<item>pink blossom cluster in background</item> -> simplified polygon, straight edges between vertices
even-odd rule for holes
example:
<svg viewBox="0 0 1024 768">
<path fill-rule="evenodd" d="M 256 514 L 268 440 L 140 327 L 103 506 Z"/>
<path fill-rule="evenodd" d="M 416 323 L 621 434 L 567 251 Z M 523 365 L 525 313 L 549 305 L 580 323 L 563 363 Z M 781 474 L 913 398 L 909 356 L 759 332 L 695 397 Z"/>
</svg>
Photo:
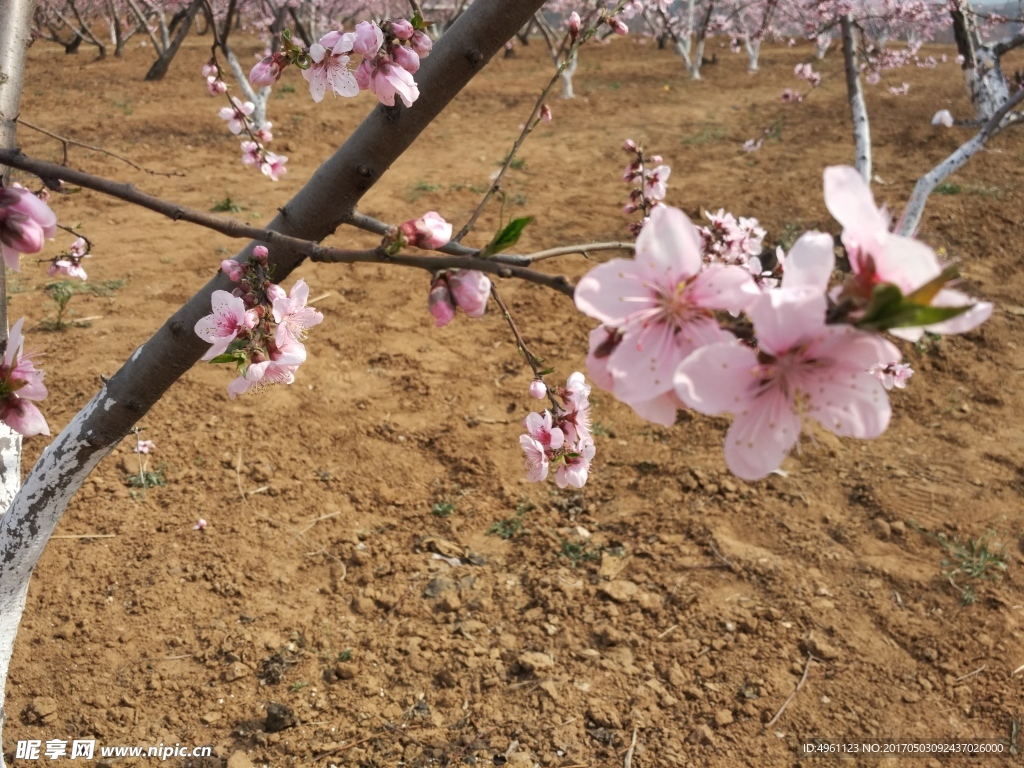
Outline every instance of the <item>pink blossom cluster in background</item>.
<svg viewBox="0 0 1024 768">
<path fill-rule="evenodd" d="M 623 150 L 632 155 L 633 159 L 627 164 L 622 177 L 623 182 L 634 185 L 630 192 L 629 201 L 624 208 L 626 214 L 642 213 L 641 220 L 633 222 L 628 226 L 631 232 L 636 236 L 647 221 L 650 211 L 661 203 L 667 194 L 667 183 L 671 173 L 671 168 L 663 163 L 662 155 L 645 155 L 641 146 L 631 139 L 626 139 L 623 144 Z"/>
<path fill-rule="evenodd" d="M 212 346 L 202 359 L 214 362 L 233 362 L 237 367 L 240 375 L 227 387 L 231 399 L 269 384 L 292 384 L 299 366 L 307 357 L 303 343 L 308 329 L 322 322 L 323 315 L 307 305 L 309 289 L 304 280 L 298 280 L 288 294 L 269 279 L 268 250 L 260 245 L 254 249 L 252 260 L 244 264 L 231 260 L 222 261 L 221 269 L 238 287 L 231 292 L 219 290 L 212 293 L 212 313 L 200 319 L 195 326 L 195 333 Z"/>
<path fill-rule="evenodd" d="M 86 280 L 87 274 L 81 264 L 82 259 L 91 258 L 86 240 L 80 236 L 73 242 L 68 251 L 54 258 L 48 270 L 48 277 L 63 276 Z"/>
<path fill-rule="evenodd" d="M 526 456 L 527 479 L 533 482 L 545 481 L 553 467 L 556 486 L 560 488 L 572 487 L 582 488 L 586 482 L 596 449 L 591 433 L 591 421 L 589 397 L 591 386 L 586 384 L 583 373 L 576 372 L 569 376 L 565 387 L 553 388 L 553 408 L 542 413 L 531 412 L 522 423 L 527 433 L 520 436 L 520 444 Z M 536 379 L 531 385 L 531 394 L 535 389 Z M 554 396 L 562 401 L 560 406 Z"/>
</svg>

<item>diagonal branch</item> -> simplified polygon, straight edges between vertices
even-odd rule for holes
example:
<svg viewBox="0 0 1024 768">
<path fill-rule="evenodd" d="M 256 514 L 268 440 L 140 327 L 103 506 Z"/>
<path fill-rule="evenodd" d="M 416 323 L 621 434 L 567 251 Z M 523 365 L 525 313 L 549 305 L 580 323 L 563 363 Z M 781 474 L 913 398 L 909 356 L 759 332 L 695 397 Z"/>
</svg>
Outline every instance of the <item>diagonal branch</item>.
<svg viewBox="0 0 1024 768">
<path fill-rule="evenodd" d="M 1002 105 L 976 135 L 962 145 L 941 163 L 924 176 L 919 179 L 915 186 L 902 217 L 896 228 L 898 234 L 909 236 L 915 232 L 920 223 L 927 200 L 934 189 L 984 147 L 987 141 L 1007 126 L 1024 121 L 1023 114 L 1011 111 L 1024 100 L 1024 89 L 1016 93 Z"/>
</svg>

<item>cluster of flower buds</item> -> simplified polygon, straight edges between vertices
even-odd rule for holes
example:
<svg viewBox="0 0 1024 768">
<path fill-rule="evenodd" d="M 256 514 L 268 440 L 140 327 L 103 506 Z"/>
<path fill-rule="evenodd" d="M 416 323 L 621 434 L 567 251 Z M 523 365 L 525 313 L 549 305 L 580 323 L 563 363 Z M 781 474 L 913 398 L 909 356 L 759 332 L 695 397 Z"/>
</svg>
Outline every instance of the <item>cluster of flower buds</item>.
<svg viewBox="0 0 1024 768">
<path fill-rule="evenodd" d="M 20 254 L 29 254 L 41 251 L 47 238 L 51 238 L 55 236 L 57 219 L 54 213 L 45 202 L 28 190 L 16 183 L 9 187 L 0 187 L 0 252 L 7 267 L 15 271 L 20 271 Z"/>
<path fill-rule="evenodd" d="M 485 313 L 491 288 L 491 281 L 484 273 L 474 270 L 453 269 L 442 272 L 436 276 L 431 285 L 428 297 L 428 309 L 435 319 L 436 327 L 443 327 L 454 319 L 456 308 L 461 308 L 470 318 L 479 318 Z"/>
<path fill-rule="evenodd" d="M 636 236 L 647 221 L 652 209 L 661 204 L 667 193 L 667 181 L 671 173 L 671 168 L 667 165 L 662 164 L 663 158 L 659 155 L 645 156 L 642 146 L 630 139 L 626 139 L 623 144 L 623 149 L 634 157 L 626 166 L 622 178 L 623 182 L 635 185 L 630 194 L 630 202 L 623 208 L 627 214 L 641 212 L 644 218 L 629 225 L 629 230 Z"/>
<path fill-rule="evenodd" d="M 666 426 L 674 424 L 679 407 L 710 415 L 733 414 L 733 421 L 725 440 L 725 462 L 741 479 L 759 479 L 777 468 L 797 443 L 806 422 L 812 420 L 841 437 L 874 438 L 886 430 L 892 413 L 886 389 L 903 387 L 911 373 L 898 350 L 882 333 L 915 342 L 925 333 L 961 333 L 974 329 L 991 316 L 992 303 L 978 302 L 951 287 L 957 273 L 923 243 L 889 232 L 889 217 L 876 206 L 869 187 L 853 167 L 833 167 L 825 170 L 825 205 L 839 223 L 851 273 L 840 285 L 829 286 L 835 265 L 833 236 L 819 232 L 804 233 L 780 262 L 781 279 L 755 280 L 750 256 L 764 235 L 752 220 L 736 222 L 721 211 L 711 219 L 728 258 L 707 259 L 700 232 L 681 210 L 664 206 L 655 207 L 636 241 L 635 259 L 613 259 L 593 269 L 578 282 L 574 297 L 577 308 L 602 324 L 591 332 L 587 369 L 592 379 L 644 418 Z"/>
<path fill-rule="evenodd" d="M 522 423 L 528 434 L 520 435 L 520 443 L 526 455 L 527 480 L 534 482 L 545 481 L 553 465 L 556 485 L 560 488 L 573 487 L 581 489 L 586 482 L 596 449 L 590 430 L 591 424 L 589 397 L 591 389 L 580 372 L 575 372 L 568 378 L 566 386 L 552 390 L 553 410 L 530 413 Z M 536 397 L 538 381 L 541 388 L 547 389 L 540 379 L 535 379 L 530 385 L 530 394 Z M 555 401 L 556 397 L 562 401 L 561 406 Z"/>
<path fill-rule="evenodd" d="M 53 277 L 57 275 L 86 280 L 87 274 L 81 264 L 82 259 L 91 258 L 88 242 L 84 238 L 80 237 L 75 240 L 67 251 L 55 257 L 48 270 L 48 276 Z"/>
<path fill-rule="evenodd" d="M 358 23 L 353 32 L 331 31 L 326 34 L 306 52 L 291 42 L 290 35 L 284 42 L 286 52 L 265 58 L 250 71 L 250 82 L 268 86 L 279 78 L 282 70 L 289 63 L 296 63 L 309 84 L 312 98 L 320 103 L 329 89 L 338 96 L 354 97 L 363 89 L 372 92 L 383 105 L 394 106 L 396 94 L 408 108 L 419 97 L 419 90 L 412 76 L 419 70 L 421 58 L 428 55 L 433 44 L 425 29 L 427 24 L 417 15 L 413 20 L 393 19 L 380 23 L 365 21 Z M 352 56 L 362 57 L 357 67 L 352 67 Z"/>
<path fill-rule="evenodd" d="M 202 66 L 202 75 L 206 78 L 208 92 L 212 96 L 224 95 L 228 91 L 228 86 L 221 78 L 220 68 L 213 59 Z"/>
<path fill-rule="evenodd" d="M 238 287 L 231 292 L 219 290 L 212 293 L 212 313 L 199 320 L 195 327 L 195 334 L 212 345 L 202 359 L 216 363 L 233 363 L 240 374 L 227 388 L 232 399 L 253 389 L 276 383 L 289 384 L 294 381 L 296 369 L 307 358 L 303 341 L 309 328 L 322 322 L 323 315 L 307 305 L 309 289 L 304 280 L 298 280 L 288 294 L 279 286 L 271 282 L 267 248 L 258 245 L 253 251 L 252 260 L 244 264 L 231 260 L 222 261 L 221 269 Z"/>
<path fill-rule="evenodd" d="M 44 373 L 34 367 L 32 356 L 24 354 L 24 338 L 22 332 L 24 318 L 20 318 L 10 330 L 0 369 L 0 420 L 13 430 L 26 437 L 42 434 L 49 435 L 49 429 L 44 417 L 34 403 L 44 400 L 48 393 L 43 381 Z"/>
</svg>

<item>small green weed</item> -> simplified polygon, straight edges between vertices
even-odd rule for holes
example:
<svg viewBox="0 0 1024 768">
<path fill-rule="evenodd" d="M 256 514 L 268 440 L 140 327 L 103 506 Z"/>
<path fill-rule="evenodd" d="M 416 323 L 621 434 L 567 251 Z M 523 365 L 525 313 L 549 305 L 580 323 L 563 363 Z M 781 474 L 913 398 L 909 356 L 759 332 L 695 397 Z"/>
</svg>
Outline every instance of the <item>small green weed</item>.
<svg viewBox="0 0 1024 768">
<path fill-rule="evenodd" d="M 278 89 L 281 94 L 291 93 L 295 93 L 296 91 L 295 87 L 290 84 L 281 84 Z"/>
<path fill-rule="evenodd" d="M 727 134 L 726 130 L 721 126 L 706 124 L 696 133 L 680 137 L 680 143 L 690 146 L 705 145 L 715 143 L 723 139 Z"/>
<path fill-rule="evenodd" d="M 960 185 L 949 183 L 944 183 L 937 186 L 934 191 L 935 194 L 944 195 L 956 195 L 962 193 L 962 188 Z"/>
<path fill-rule="evenodd" d="M 453 514 L 456 508 L 456 503 L 449 501 L 442 501 L 434 504 L 431 510 L 432 514 L 441 518 L 448 518 Z"/>
<path fill-rule="evenodd" d="M 290 685 L 289 691 L 293 693 L 298 691 L 308 686 L 310 683 L 303 681 L 298 681 Z"/>
<path fill-rule="evenodd" d="M 220 212 L 237 213 L 243 211 L 243 207 L 239 205 L 228 196 L 222 200 L 215 203 L 211 210 L 214 212 Z"/>
<path fill-rule="evenodd" d="M 561 550 L 558 556 L 568 558 L 572 567 L 576 567 L 579 563 L 593 561 L 599 559 L 600 555 L 600 551 L 592 550 L 588 549 L 588 544 L 579 542 L 571 542 L 563 539 L 561 546 Z"/>
<path fill-rule="evenodd" d="M 124 115 L 129 116 L 133 114 L 132 108 L 129 101 L 125 100 L 126 101 L 114 101 L 115 106 L 122 110 Z"/>
<path fill-rule="evenodd" d="M 445 188 L 443 184 L 434 184 L 420 180 L 410 186 L 407 196 L 408 202 L 415 202 L 420 198 L 422 194 L 436 192 Z"/>
<path fill-rule="evenodd" d="M 337 661 L 342 662 L 350 662 L 352 658 L 352 648 L 348 648 L 338 653 Z"/>
</svg>

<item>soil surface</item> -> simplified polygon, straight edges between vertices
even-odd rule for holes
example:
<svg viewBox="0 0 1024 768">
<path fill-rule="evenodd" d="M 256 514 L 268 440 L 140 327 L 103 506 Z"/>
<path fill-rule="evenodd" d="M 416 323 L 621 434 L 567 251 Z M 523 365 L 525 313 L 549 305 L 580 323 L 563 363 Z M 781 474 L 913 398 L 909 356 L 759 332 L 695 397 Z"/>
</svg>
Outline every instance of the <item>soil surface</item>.
<svg viewBox="0 0 1024 768">
<path fill-rule="evenodd" d="M 918 374 L 892 397 L 895 417 L 885 436 L 865 443 L 819 434 L 784 463 L 785 474 L 749 485 L 728 474 L 721 451 L 727 421 L 683 414 L 671 430 L 647 424 L 605 393 L 594 392 L 598 458 L 583 493 L 524 482 L 518 423 L 536 404 L 526 395 L 530 376 L 498 311 L 437 330 L 426 310 L 428 278 L 420 272 L 367 265 L 300 267 L 326 320 L 307 340 L 310 357 L 294 384 L 230 402 L 226 367 L 200 364 L 141 422 L 156 447 L 147 467 L 165 483 L 143 493 L 127 483 L 140 470 L 131 436 L 102 464 L 73 501 L 36 571 L 11 667 L 3 750 L 10 760 L 18 740 L 96 738 L 100 745 L 211 745 L 215 758 L 165 761 L 168 766 L 621 766 L 635 734 L 632 766 L 792 766 L 802 743 L 851 737 L 912 741 L 988 737 L 1022 749 L 1024 618 L 1022 496 L 1024 492 L 1024 273 L 1021 269 L 1024 136 L 1011 130 L 968 164 L 927 206 L 920 237 L 961 262 L 966 289 L 997 304 L 991 321 L 969 335 L 902 347 Z M 771 245 L 813 228 L 838 233 L 822 199 L 822 169 L 854 158 L 841 64 L 834 49 L 820 65 L 824 83 L 800 105 L 781 104 L 795 64 L 814 58 L 810 45 L 766 47 L 756 76 L 723 47 L 701 82 L 689 81 L 676 54 L 630 38 L 583 51 L 573 102 L 551 98 L 554 121 L 531 136 L 508 183 L 510 212 L 536 215 L 518 250 L 626 238 L 623 138 L 640 140 L 672 166 L 669 201 L 695 216 L 721 207 L 762 221 Z M 124 61 L 68 57 L 56 46 L 35 45 L 21 112 L 26 120 L 179 176 L 149 176 L 105 156 L 72 147 L 70 163 L 203 210 L 232 205 L 246 222 L 266 223 L 373 107 L 372 96 L 313 103 L 297 71 L 288 71 L 270 103 L 275 151 L 289 156 L 288 174 L 275 184 L 244 166 L 200 74 L 210 40 L 190 37 L 164 83 L 142 83 L 151 54 L 134 40 Z M 49 332 L 45 266 L 27 262 L 10 280 L 11 317 L 27 316 L 28 346 L 45 354 L 50 428 L 58 431 L 127 357 L 209 278 L 239 243 L 83 190 L 52 201 L 60 219 L 95 242 L 87 287 L 69 306 L 88 326 Z M 396 224 L 434 209 L 459 225 L 468 217 L 553 70 L 535 43 L 492 62 L 365 198 L 362 211 Z M 898 71 L 868 91 L 879 199 L 898 212 L 916 180 L 972 133 L 929 125 L 938 108 L 970 115 L 959 71 L 950 63 Z M 590 322 L 562 295 L 507 281 L 500 287 L 528 343 L 564 377 L 583 366 Z M 25 152 L 60 161 L 60 144 L 23 128 L 18 139 Z M 578 279 L 592 262 L 572 255 L 545 267 Z M 841 764 L 938 766 L 945 760 L 889 757 Z M 498 223 L 496 204 L 467 243 L 484 244 Z M 373 237 L 342 228 L 330 244 L 373 245 Z M 741 143 L 775 128 L 760 152 L 745 154 Z M 97 760 L 100 765 L 152 765 L 157 759 Z M 46 442 L 30 439 L 26 467 Z M 906 79 L 909 96 L 887 93 Z M 1007 752 L 984 765 L 1012 765 Z"/>
</svg>

